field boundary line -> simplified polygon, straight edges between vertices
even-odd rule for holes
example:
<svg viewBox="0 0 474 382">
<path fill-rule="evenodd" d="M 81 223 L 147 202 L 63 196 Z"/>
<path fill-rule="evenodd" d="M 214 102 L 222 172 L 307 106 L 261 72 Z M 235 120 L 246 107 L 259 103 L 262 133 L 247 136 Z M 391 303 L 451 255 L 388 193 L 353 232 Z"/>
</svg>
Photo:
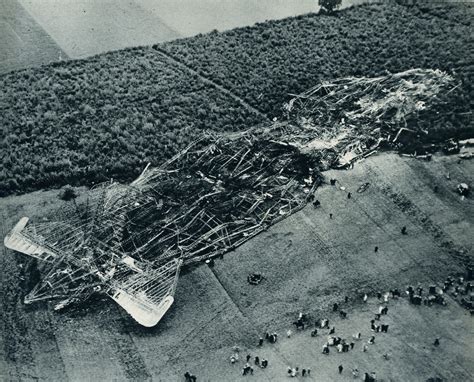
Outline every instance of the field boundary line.
<svg viewBox="0 0 474 382">
<path fill-rule="evenodd" d="M 225 294 L 232 304 L 237 310 L 241 315 L 244 320 L 257 335 L 256 338 L 261 336 L 262 329 L 259 325 L 255 324 L 253 320 L 248 317 L 236 302 L 235 302 L 226 288 L 219 278 L 216 272 L 211 268 L 209 268 L 210 272 L 214 277 Z M 273 345 L 271 348 L 273 352 L 288 364 L 289 364 L 288 358 L 284 356 L 278 348 Z M 270 381 L 269 377 L 265 378 Z M 260 333 L 257 331 L 260 330 Z M 278 344 L 273 344 L 276 345 Z"/>
<path fill-rule="evenodd" d="M 127 380 L 153 381 L 153 377 L 139 347 L 135 341 L 132 331 L 125 329 L 126 323 L 130 318 L 127 313 L 116 304 L 113 304 L 113 308 L 111 308 L 117 312 L 117 319 L 115 320 L 122 329 L 124 335 L 122 339 L 115 337 L 112 341 L 112 345 L 116 351 L 116 355 L 120 361 L 119 364 Z M 134 355 L 127 358 L 123 357 L 127 354 L 127 346 L 134 351 Z M 140 375 L 133 375 L 135 371 Z"/>
<path fill-rule="evenodd" d="M 57 354 L 59 359 L 59 363 L 58 367 L 61 369 L 61 373 L 67 378 L 64 380 L 70 380 L 69 376 L 67 372 L 66 365 L 64 361 L 63 355 L 56 336 L 57 330 L 57 321 L 54 321 L 54 315 L 52 311 L 50 309 L 48 304 L 47 314 L 49 321 L 48 326 L 52 329 L 52 333 L 54 337 L 54 345 L 57 351 Z"/>
<path fill-rule="evenodd" d="M 47 29 L 43 24 L 30 10 L 26 8 L 22 2 L 18 1 L 17 3 L 21 8 L 31 19 L 44 34 L 55 44 L 61 54 L 62 60 L 57 60 L 49 62 L 47 65 L 58 62 L 70 60 L 74 58 L 68 54 L 66 51 L 55 38 L 51 35 Z"/>
<path fill-rule="evenodd" d="M 198 77 L 203 82 L 212 86 L 218 90 L 222 93 L 229 96 L 242 105 L 246 109 L 266 120 L 270 121 L 270 119 L 267 115 L 256 108 L 243 99 L 239 96 L 223 86 L 218 84 L 211 79 L 203 75 L 188 65 L 157 46 L 153 46 L 152 49 L 159 55 L 172 63 L 177 66 Z"/>
</svg>

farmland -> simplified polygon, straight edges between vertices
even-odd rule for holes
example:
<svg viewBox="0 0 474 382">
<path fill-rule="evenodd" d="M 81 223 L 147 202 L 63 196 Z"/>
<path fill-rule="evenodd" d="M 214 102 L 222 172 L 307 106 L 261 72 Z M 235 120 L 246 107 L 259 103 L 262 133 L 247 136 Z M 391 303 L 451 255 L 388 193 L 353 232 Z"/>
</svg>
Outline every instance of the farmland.
<svg viewBox="0 0 474 382">
<path fill-rule="evenodd" d="M 350 171 L 328 171 L 324 176 L 338 179 L 338 187 L 327 185 L 321 187 L 316 194 L 321 203 L 319 210 L 310 206 L 274 226 L 217 262 L 214 268 L 203 266 L 185 269 L 180 277 L 175 305 L 156 328 L 144 330 L 110 301 L 102 300 L 58 314 L 43 306 L 24 306 L 21 301 L 25 258 L 9 252 L 1 258 L 2 274 L 1 293 L 6 305 L 3 315 L 3 379 L 96 380 L 126 379 L 176 381 L 185 370 L 191 370 L 203 380 L 239 380 L 241 362 L 233 366 L 228 362 L 233 346 L 239 345 L 244 356 L 247 351 L 266 357 L 270 363 L 268 370 L 257 370 L 258 380 L 284 380 L 287 365 L 310 367 L 315 380 L 336 380 L 337 365 L 343 363 L 347 370 L 356 366 L 362 371 L 375 371 L 382 380 L 400 380 L 421 381 L 437 376 L 449 380 L 466 380 L 473 371 L 469 353 L 473 350 L 468 335 L 472 322 L 468 312 L 449 296 L 447 306 L 417 307 L 409 304 L 406 298 L 389 302 L 389 334 L 377 336 L 376 344 L 366 353 L 360 351 L 361 343 L 349 354 L 323 356 L 320 350 L 325 339 L 325 330 L 318 338 L 310 338 L 309 329 L 258 350 L 255 346 L 259 335 L 268 330 L 284 334 L 299 311 L 303 310 L 315 318 L 329 317 L 337 329 L 338 335 L 349 337 L 359 330 L 367 340 L 371 313 L 379 306 L 374 292 L 419 283 L 425 287 L 464 270 L 457 251 L 462 248 L 472 251 L 472 241 L 467 233 L 472 231 L 473 199 L 461 199 L 454 189 L 459 181 L 473 183 L 474 161 L 458 162 L 457 157 L 436 156 L 430 163 L 391 154 L 381 154 L 359 163 Z M 2 198 L 1 203 L 6 228 L 22 215 L 38 218 L 64 202 L 57 199 L 57 191 L 43 191 L 21 196 Z M 341 301 L 346 294 L 351 301 L 343 307 L 350 315 L 343 322 L 329 311 L 334 301 Z M 267 279 L 257 287 L 246 282 L 248 272 L 262 272 Z M 368 305 L 361 306 L 360 295 L 363 291 L 370 294 Z M 371 183 L 365 192 L 357 193 L 358 186 L 367 182 Z M 441 337 L 442 345 L 436 349 L 431 344 L 435 337 Z M 400 235 L 401 225 L 407 225 L 408 235 Z M 381 356 L 388 351 L 392 358 L 386 362 Z M 347 371 L 339 380 L 352 380 Z M 350 200 L 345 196 L 349 190 L 355 196 Z M 398 202 L 402 197 L 409 209 Z M 380 246 L 378 254 L 373 251 L 374 245 Z"/>
<path fill-rule="evenodd" d="M 64 59 L 68 57 L 56 43 L 16 1 L 2 1 L 0 4 L 0 74 L 28 67 L 34 67 Z"/>
<path fill-rule="evenodd" d="M 19 187 L 30 190 L 68 183 L 90 184 L 111 178 L 132 179 L 148 162 L 157 163 L 164 158 L 168 158 L 190 143 L 203 131 L 227 131 L 243 129 L 260 122 L 261 118 L 258 114 L 241 107 L 239 102 L 204 82 L 198 76 L 169 65 L 166 59 L 158 58 L 152 50 L 131 49 L 126 52 L 114 52 L 84 61 L 71 61 L 63 65 L 55 65 L 31 71 L 13 73 L 3 77 L 7 82 L 14 81 L 15 85 L 1 88 L 4 127 L 2 141 L 2 154 L 5 167 L 1 175 L 4 195 L 9 188 L 11 192 Z M 114 67 L 108 66 L 112 60 L 116 63 Z"/>
<path fill-rule="evenodd" d="M 427 122 L 435 127 L 434 140 L 456 135 L 466 137 L 472 135 L 472 82 L 473 66 L 468 54 L 473 46 L 470 30 L 471 13 L 464 12 L 466 23 L 458 22 L 460 12 L 457 7 L 447 8 L 447 13 L 454 12 L 452 19 L 432 16 L 418 9 L 391 5 L 368 5 L 342 10 L 339 17 L 308 15 L 246 27 L 222 33 L 215 33 L 143 48 L 135 48 L 109 53 L 78 61 L 61 63 L 46 67 L 10 73 L 0 77 L 1 140 L 2 144 L 0 157 L 5 165 L 0 174 L 0 194 L 5 195 L 49 187 L 59 187 L 67 183 L 88 185 L 111 178 L 126 181 L 136 176 L 147 163 L 157 164 L 186 146 L 206 131 L 225 132 L 244 129 L 282 114 L 281 107 L 289 98 L 289 94 L 314 86 L 318 81 L 344 75 L 373 76 L 388 70 L 396 72 L 415 67 L 444 69 L 454 73 L 461 86 L 451 96 L 447 109 L 451 112 L 447 120 L 438 120 L 435 113 Z M 410 39 L 401 39 L 400 31 Z"/>
<path fill-rule="evenodd" d="M 98 3 L 91 1 L 79 1 L 65 0 L 61 2 L 54 0 L 44 0 L 40 2 L 32 0 L 17 0 L 71 58 L 82 58 L 109 51 L 142 45 L 150 45 L 155 43 L 173 40 L 180 37 L 190 37 L 200 33 L 205 33 L 215 30 L 221 31 L 265 21 L 299 15 L 305 13 L 316 12 L 318 8 L 314 0 L 300 0 L 296 2 L 286 2 L 279 0 L 241 0 L 237 2 L 230 0 L 182 0 L 178 2 L 171 0 L 103 0 Z M 358 4 L 369 0 L 342 0 L 342 7 Z"/>
<path fill-rule="evenodd" d="M 19 2 L 59 44 L 65 50 L 69 57 L 77 59 L 101 53 L 108 51 L 172 40 L 182 36 L 177 31 L 170 27 L 159 16 L 152 13 L 142 7 L 134 1 L 103 1 L 99 3 L 90 1 L 64 1 L 62 5 L 55 1 L 38 1 L 23 0 Z"/>
<path fill-rule="evenodd" d="M 0 245 L 0 381 L 99 381 L 182 381 L 185 370 L 197 375 L 199 381 L 241 381 L 246 353 L 270 360 L 268 369 L 255 368 L 254 381 L 287 381 L 287 366 L 312 369 L 309 381 L 350 381 L 352 368 L 376 373 L 379 381 L 469 381 L 473 374 L 472 316 L 452 290 L 444 294 L 448 305 L 414 306 L 403 293 L 408 285 L 419 286 L 442 285 L 447 277 L 465 275 L 466 265 L 473 262 L 474 197 L 461 197 L 455 189 L 460 182 L 474 186 L 474 160 L 434 153 L 431 162 L 387 152 L 381 152 L 357 162 L 353 169 L 323 171 L 325 182 L 314 193 L 321 206 L 308 205 L 209 265 L 186 266 L 180 273 L 174 304 L 156 327 L 142 328 L 116 304 L 104 296 L 93 296 L 87 303 L 73 305 L 59 314 L 48 301 L 25 306 L 23 299 L 38 276 L 37 263 Z M 406 7 L 386 3 L 345 9 L 336 16 L 307 15 L 164 43 L 157 38 L 154 46 L 132 48 L 0 75 L 0 213 L 2 237 L 24 215 L 38 222 L 73 201 L 61 201 L 58 188 L 70 183 L 82 199 L 91 185 L 111 179 L 127 182 L 135 177 L 148 162 L 157 165 L 206 133 L 226 133 L 268 124 L 273 117 L 282 118 L 282 106 L 291 93 L 301 92 L 324 80 L 346 75 L 373 76 L 417 67 L 444 69 L 461 84 L 452 93 L 441 96 L 447 117 L 427 116 L 430 141 L 437 143 L 449 137 L 474 137 L 472 110 L 472 5 L 429 5 Z M 297 331 L 292 324 L 302 311 L 309 315 L 311 327 L 316 319 L 329 318 L 338 335 L 351 341 L 354 333 L 361 332 L 362 338 L 349 353 L 320 353 L 329 331 L 323 330 L 311 338 L 310 329 Z M 369 324 L 382 303 L 376 293 L 399 287 L 403 297 L 387 301 L 388 313 L 381 321 L 390 325 L 389 333 L 373 333 Z M 33 65 L 51 62 L 58 46 L 39 28 L 30 44 L 44 48 Z M 120 39 L 111 38 L 73 48 L 71 34 L 65 34 L 63 44 L 69 45 L 71 58 L 116 45 Z M 279 333 L 279 342 L 258 347 L 258 340 L 266 331 Z M 246 277 L 256 271 L 266 278 L 258 285 L 249 285 Z M 349 314 L 344 320 L 331 308 L 336 301 Z M 235 346 L 240 347 L 240 360 L 233 366 L 229 360 Z M 22 0 L 40 20 L 38 3 Z M 49 28 L 59 21 L 50 16 L 41 22 Z M 363 353 L 363 346 L 373 334 L 377 340 Z M 171 36 L 176 27 L 154 26 Z M 7 2 L 0 6 L 12 12 L 23 12 Z M 141 5 L 153 13 L 153 3 L 143 0 Z M 7 57 L 18 46 L 0 51 Z M 17 38 L 5 28 L 10 43 Z M 434 338 L 440 338 L 441 346 L 433 346 Z M 363 293 L 370 295 L 366 304 L 362 302 Z M 339 375 L 336 368 L 342 364 L 345 370 Z M 295 331 L 289 339 L 285 335 L 288 329 Z"/>
<path fill-rule="evenodd" d="M 341 11 L 339 17 L 326 17 L 307 15 L 259 24 L 218 34 L 209 34 L 156 46 L 204 75 L 211 77 L 218 83 L 231 90 L 262 111 L 272 116 L 279 116 L 283 103 L 288 101 L 288 93 L 298 94 L 322 80 L 352 75 L 373 77 L 388 71 L 395 73 L 414 67 L 433 68 L 450 71 L 455 70 L 463 82 L 467 99 L 472 89 L 472 79 L 474 68 L 466 53 L 474 48 L 470 30 L 474 13 L 470 5 L 442 6 L 444 18 L 431 15 L 439 8 L 423 8 L 388 5 L 365 5 Z"/>
</svg>

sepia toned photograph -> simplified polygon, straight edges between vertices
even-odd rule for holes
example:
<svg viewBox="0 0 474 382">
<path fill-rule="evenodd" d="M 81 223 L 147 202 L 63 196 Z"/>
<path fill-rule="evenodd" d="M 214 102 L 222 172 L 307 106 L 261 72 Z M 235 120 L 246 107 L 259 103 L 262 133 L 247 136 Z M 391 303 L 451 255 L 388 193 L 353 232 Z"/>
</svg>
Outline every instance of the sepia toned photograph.
<svg viewBox="0 0 474 382">
<path fill-rule="evenodd" d="M 99 382 L 120 381 L 195 382 L 293 381 L 324 382 L 474 382 L 474 0 L 0 0 L 0 382 Z"/>
</svg>

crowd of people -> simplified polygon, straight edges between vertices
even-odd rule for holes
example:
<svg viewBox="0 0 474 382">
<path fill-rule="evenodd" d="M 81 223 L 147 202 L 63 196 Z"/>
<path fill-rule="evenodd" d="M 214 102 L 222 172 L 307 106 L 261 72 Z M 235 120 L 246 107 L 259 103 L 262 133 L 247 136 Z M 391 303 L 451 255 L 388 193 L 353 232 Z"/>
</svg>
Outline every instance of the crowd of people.
<svg viewBox="0 0 474 382">
<path fill-rule="evenodd" d="M 330 348 L 335 348 L 338 353 L 348 352 L 354 349 L 356 342 L 362 340 L 362 336 L 360 332 L 353 334 L 351 342 L 347 339 L 334 335 L 336 330 L 335 325 L 331 326 L 328 318 L 314 320 L 314 326 L 311 331 L 311 337 L 317 337 L 320 331 L 327 331 L 328 336 L 327 341 L 323 346 L 323 354 L 330 355 Z M 262 359 L 258 356 L 254 356 L 252 365 L 252 356 L 248 353 L 244 362 L 246 362 L 242 369 L 242 375 L 254 375 L 254 367 L 259 367 L 263 369 L 268 366 L 268 360 Z M 371 330 L 376 333 L 388 333 L 389 324 L 376 324 L 375 322 L 380 320 L 380 316 L 388 314 L 388 307 L 382 304 L 375 315 L 375 319 L 371 320 Z M 311 367 L 300 368 L 299 366 L 287 366 L 287 375 L 290 377 L 307 377 L 311 376 Z M 310 326 L 308 315 L 301 312 L 293 323 L 297 329 L 303 330 Z M 267 332 L 261 337 L 259 337 L 258 347 L 263 347 L 265 340 L 269 343 L 275 343 L 279 337 L 276 332 L 271 333 Z M 341 319 L 348 317 L 346 312 L 340 308 L 340 303 L 334 303 L 332 308 L 333 312 L 338 312 Z M 369 373 L 364 373 L 364 381 L 376 382 L 374 371 Z M 367 351 L 367 344 L 375 344 L 375 335 L 372 335 L 362 347 L 362 351 Z M 233 364 L 239 360 L 238 349 L 237 347 L 231 357 L 231 363 Z M 360 371 L 356 368 L 352 368 L 351 373 L 354 378 L 359 377 Z M 388 298 L 389 293 L 382 296 L 380 293 L 379 298 L 386 302 Z M 344 365 L 338 365 L 338 373 L 342 374 L 344 370 Z M 393 297 L 399 295 L 398 290 L 391 291 Z M 292 331 L 288 329 L 287 336 L 291 337 Z M 343 302 L 347 303 L 350 299 L 346 296 Z M 362 298 L 363 301 L 367 301 L 366 293 Z M 387 360 L 389 354 L 385 354 Z"/>
<path fill-rule="evenodd" d="M 332 347 L 334 353 L 344 353 L 352 351 L 356 348 L 356 343 L 361 342 L 362 338 L 361 331 L 353 334 L 351 340 L 335 335 L 336 327 L 330 324 L 329 318 L 316 319 L 313 326 L 309 321 L 309 315 L 300 312 L 293 324 L 297 330 L 304 330 L 309 327 L 313 327 L 310 333 L 311 337 L 317 337 L 324 331 L 327 335 L 327 339 L 322 348 L 322 354 L 330 355 Z M 446 305 L 444 294 L 449 292 L 455 297 L 459 294 L 469 294 L 473 289 L 471 282 L 462 277 L 455 278 L 451 276 L 446 279 L 443 286 L 430 285 L 427 291 L 420 285 L 414 287 L 410 285 L 406 288 L 405 293 L 410 303 L 417 305 L 423 304 L 429 306 L 435 303 Z M 380 304 L 370 321 L 370 329 L 373 334 L 368 337 L 367 341 L 362 343 L 361 350 L 366 353 L 371 345 L 375 344 L 377 333 L 388 333 L 390 325 L 382 321 L 389 311 L 388 304 L 390 299 L 398 299 L 402 297 L 401 291 L 397 288 L 384 293 L 379 292 L 374 295 Z M 245 363 L 241 370 L 243 376 L 254 374 L 255 368 L 266 369 L 269 365 L 269 361 L 263 357 L 246 354 Z M 297 366 L 287 366 L 287 377 L 311 377 L 311 371 L 309 367 L 301 368 Z M 278 334 L 274 332 L 267 332 L 258 339 L 258 347 L 262 348 L 265 342 L 275 344 L 278 340 Z M 333 312 L 339 313 L 339 317 L 343 319 L 347 317 L 347 312 L 341 309 L 341 303 L 334 303 L 332 307 Z M 363 372 L 363 382 L 376 382 L 377 380 L 375 372 Z M 230 357 L 230 364 L 238 363 L 240 348 L 234 347 L 233 353 Z M 186 382 L 197 382 L 197 377 L 186 371 L 185 376 Z M 353 378 L 358 378 L 361 374 L 358 368 L 353 368 L 349 370 Z M 435 347 L 441 346 L 441 341 L 438 336 L 431 344 Z M 365 292 L 361 297 L 362 303 L 367 303 L 369 295 Z M 337 374 L 343 374 L 345 369 L 341 363 L 337 369 Z M 390 354 L 385 353 L 381 356 L 386 360 L 390 360 Z M 288 330 L 287 337 L 291 337 L 292 331 Z M 344 303 L 349 302 L 347 295 L 344 299 Z"/>
<path fill-rule="evenodd" d="M 424 293 L 424 288 L 420 286 L 415 287 L 408 285 L 405 292 L 411 304 L 418 305 L 422 304 L 429 306 L 436 304 L 446 305 L 445 293 L 451 292 L 453 297 L 462 296 L 471 296 L 467 304 L 468 309 L 473 313 L 472 298 L 471 294 L 474 288 L 471 282 L 466 280 L 462 277 L 454 278 L 449 276 L 442 287 L 433 285 L 429 286 L 427 293 Z M 315 319 L 313 328 L 309 321 L 308 315 L 301 312 L 296 320 L 292 323 L 298 331 L 311 327 L 310 337 L 317 337 L 324 331 L 327 336 L 327 340 L 322 347 L 322 353 L 329 356 L 332 348 L 334 353 L 346 353 L 354 350 L 357 343 L 363 341 L 361 332 L 354 333 L 350 340 L 336 335 L 336 329 L 334 325 L 330 326 L 329 318 Z M 360 347 L 362 352 L 367 352 L 370 345 L 375 344 L 376 336 L 380 333 L 388 333 L 390 325 L 383 320 L 388 314 L 389 309 L 387 305 L 390 299 L 397 299 L 402 297 L 400 290 L 396 288 L 384 293 L 378 291 L 375 295 L 380 304 L 378 308 L 370 322 L 370 329 L 372 333 Z M 252 356 L 247 354 L 245 363 L 242 369 L 242 375 L 254 375 L 254 366 L 265 370 L 269 364 L 267 360 L 254 355 L 252 363 Z M 287 366 L 287 377 L 311 377 L 311 369 L 307 367 L 301 369 L 297 366 Z M 263 336 L 259 337 L 258 344 L 259 349 L 264 346 L 265 341 L 271 344 L 276 344 L 279 335 L 275 332 L 266 332 Z M 340 319 L 347 319 L 348 313 L 340 308 L 342 303 L 335 302 L 332 307 L 332 311 L 338 313 Z M 375 371 L 363 372 L 363 382 L 377 382 Z M 230 363 L 234 364 L 239 361 L 239 349 L 236 348 L 230 358 Z M 355 379 L 361 375 L 358 368 L 351 368 L 350 372 Z M 196 377 L 186 372 L 186 381 L 196 382 Z M 321 207 L 321 202 L 313 197 L 311 201 L 316 208 Z M 473 271 L 471 267 L 468 271 L 467 280 L 474 279 Z M 345 369 L 341 363 L 337 368 L 337 374 L 343 374 Z M 367 293 L 361 295 L 362 303 L 367 303 L 369 297 Z M 439 347 L 441 343 L 439 338 L 434 338 L 433 347 Z M 407 227 L 403 226 L 400 231 L 402 235 L 408 235 Z M 382 356 L 384 360 L 390 360 L 390 354 L 384 352 Z M 292 335 L 293 331 L 289 328 L 286 334 L 289 339 Z M 344 297 L 344 303 L 349 303 L 349 296 Z M 335 185 L 337 180 L 331 179 L 331 185 Z M 352 195 L 349 191 L 346 198 L 351 199 Z M 378 253 L 379 247 L 375 246 L 374 251 Z M 333 218 L 332 212 L 329 219 Z"/>
<path fill-rule="evenodd" d="M 293 368 L 289 366 L 288 365 L 287 372 L 288 376 L 293 377 L 298 377 L 300 374 L 299 367 L 295 367 Z M 301 376 L 304 377 L 309 377 L 311 374 L 311 369 L 309 368 L 305 369 L 304 367 L 301 371 Z"/>
<path fill-rule="evenodd" d="M 329 318 L 318 319 L 314 321 L 314 327 L 309 321 L 309 315 L 300 312 L 293 324 L 299 331 L 312 326 L 310 333 L 311 337 L 316 337 L 324 332 L 327 336 L 327 341 L 323 344 L 322 353 L 329 356 L 331 352 L 344 353 L 352 351 L 356 348 L 356 344 L 361 342 L 363 338 L 361 332 L 354 333 L 350 340 L 336 335 L 336 327 L 330 324 Z M 362 352 L 367 352 L 370 345 L 375 344 L 377 333 L 388 333 L 390 324 L 383 322 L 383 317 L 387 316 L 389 311 L 387 304 L 390 299 L 399 299 L 402 295 L 399 289 L 393 289 L 384 293 L 380 292 L 375 295 L 380 304 L 369 323 L 372 334 L 362 343 L 360 348 Z M 253 375 L 255 366 L 264 369 L 268 367 L 268 360 L 255 356 L 252 362 L 252 356 L 247 354 L 244 365 L 242 369 L 242 375 Z M 311 368 L 307 367 L 303 368 L 299 366 L 288 366 L 286 375 L 291 378 L 298 377 L 311 377 Z M 373 371 L 368 371 L 361 374 L 358 368 L 351 368 L 349 371 L 353 378 L 359 378 L 361 375 L 364 382 L 377 382 L 376 373 Z M 261 349 L 265 342 L 275 343 L 279 335 L 275 332 L 271 333 L 267 332 L 261 337 L 259 337 L 258 345 Z M 416 288 L 409 286 L 405 289 L 410 301 L 416 296 L 423 295 L 423 289 L 420 285 Z M 334 303 L 331 311 L 339 313 L 339 317 L 343 319 L 347 317 L 347 312 L 341 309 L 341 303 Z M 430 286 L 428 292 L 427 298 L 439 292 L 441 289 Z M 239 361 L 238 350 L 231 357 L 231 364 Z M 344 364 L 340 364 L 337 369 L 337 374 L 345 374 Z M 362 302 L 368 302 L 368 294 L 364 293 L 361 297 Z M 433 344 L 436 347 L 440 346 L 440 338 L 435 338 Z M 385 360 L 390 360 L 390 354 L 385 353 L 381 356 Z M 292 333 L 291 329 L 286 333 L 289 338 Z M 346 296 L 343 301 L 346 303 L 350 300 Z M 454 281 L 452 278 L 448 278 L 448 284 Z"/>
</svg>

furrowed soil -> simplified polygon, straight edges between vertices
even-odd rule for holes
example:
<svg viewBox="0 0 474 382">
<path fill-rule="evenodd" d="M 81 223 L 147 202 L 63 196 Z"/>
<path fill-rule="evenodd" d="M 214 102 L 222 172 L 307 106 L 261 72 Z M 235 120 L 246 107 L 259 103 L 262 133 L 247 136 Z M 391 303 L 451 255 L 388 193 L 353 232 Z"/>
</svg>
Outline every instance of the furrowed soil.
<svg viewBox="0 0 474 382">
<path fill-rule="evenodd" d="M 423 381 L 437 376 L 446 381 L 468 381 L 473 374 L 473 328 L 471 315 L 449 294 L 447 306 L 413 306 L 404 298 L 388 301 L 388 313 L 380 322 L 390 324 L 389 333 L 376 333 L 376 341 L 365 353 L 360 350 L 371 334 L 369 322 L 380 305 L 374 292 L 420 284 L 426 289 L 432 283 L 442 283 L 447 276 L 464 273 L 464 263 L 472 250 L 474 206 L 472 198 L 462 199 L 455 191 L 457 183 L 474 183 L 474 160 L 459 161 L 458 156 L 436 156 L 429 163 L 388 153 L 374 156 L 356 164 L 353 170 L 325 172 L 326 179 L 337 178 L 337 186 L 323 185 L 315 193 L 322 206 L 316 209 L 310 205 L 218 260 L 212 269 L 204 265 L 185 269 L 180 276 L 174 305 L 161 322 L 153 329 L 142 329 L 124 312 L 109 300 L 98 297 L 88 304 L 56 314 L 48 304 L 25 306 L 21 299 L 28 289 L 28 274 L 25 257 L 5 250 L 0 259 L 1 281 L 0 380 L 96 381 L 129 380 L 182 381 L 185 370 L 196 374 L 200 381 L 232 381 L 240 379 L 246 353 L 270 360 L 266 370 L 255 367 L 254 381 L 285 381 L 287 366 L 312 369 L 309 381 L 337 381 L 352 380 L 351 369 L 355 367 L 363 372 L 375 372 L 381 381 Z M 46 191 L 0 199 L 4 233 L 23 215 L 38 219 L 64 202 L 57 198 L 58 191 Z M 336 328 L 336 335 L 352 341 L 353 333 L 362 332 L 362 340 L 348 353 L 337 353 L 333 347 L 328 357 L 321 354 L 322 345 L 326 342 L 327 329 L 312 339 L 309 329 L 297 332 L 289 339 L 285 334 L 300 311 L 307 312 L 312 320 L 327 317 Z M 275 344 L 257 348 L 258 337 L 266 331 L 278 331 L 280 340 Z M 349 316 L 343 321 L 330 309 L 333 303 L 343 301 L 347 295 L 350 302 L 340 304 Z M 262 272 L 266 279 L 258 286 L 249 285 L 245 279 L 250 272 Z M 232 366 L 229 361 L 234 344 L 240 347 L 240 361 Z M 360 295 L 369 292 L 369 301 L 363 305 Z M 370 183 L 364 192 L 356 192 L 364 183 Z M 345 366 L 342 375 L 336 373 L 339 364 Z M 400 235 L 401 226 L 406 226 L 408 235 Z M 439 336 L 441 343 L 439 347 L 434 347 L 433 342 Z M 388 361 L 381 356 L 389 352 Z"/>
</svg>

